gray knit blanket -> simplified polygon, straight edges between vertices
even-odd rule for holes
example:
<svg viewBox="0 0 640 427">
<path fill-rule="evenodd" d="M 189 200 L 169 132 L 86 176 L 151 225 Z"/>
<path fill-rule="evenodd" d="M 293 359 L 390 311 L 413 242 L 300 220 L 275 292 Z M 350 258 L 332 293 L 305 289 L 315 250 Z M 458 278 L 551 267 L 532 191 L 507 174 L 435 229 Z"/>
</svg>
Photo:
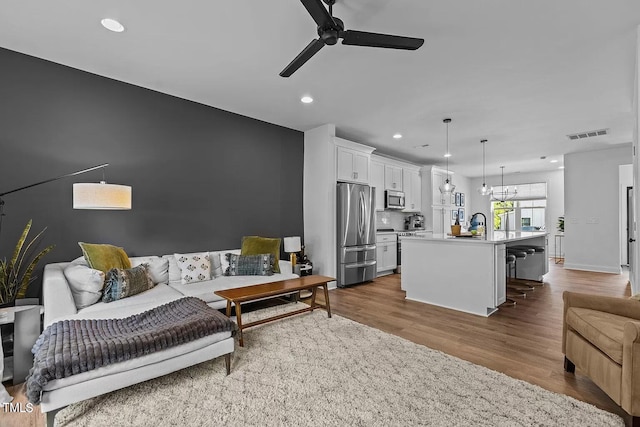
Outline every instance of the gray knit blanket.
<svg viewBox="0 0 640 427">
<path fill-rule="evenodd" d="M 210 307 L 202 300 L 192 297 L 185 297 L 157 307 L 145 312 L 121 319 L 99 319 L 63 320 L 48 326 L 38 339 L 33 347 L 34 363 L 26 380 L 26 394 L 31 403 L 39 405 L 42 391 L 48 381 L 67 377 L 176 346 L 219 332 L 235 330 L 235 324 L 220 312 Z"/>
</svg>

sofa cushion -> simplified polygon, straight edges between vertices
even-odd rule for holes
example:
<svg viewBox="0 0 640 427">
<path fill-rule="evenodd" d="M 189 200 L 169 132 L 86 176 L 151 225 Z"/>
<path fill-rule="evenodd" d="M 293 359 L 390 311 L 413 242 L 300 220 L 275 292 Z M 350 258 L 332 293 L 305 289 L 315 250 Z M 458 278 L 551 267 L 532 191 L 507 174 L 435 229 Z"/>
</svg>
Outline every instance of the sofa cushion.
<svg viewBox="0 0 640 427">
<path fill-rule="evenodd" d="M 153 288 L 154 283 L 148 272 L 148 264 L 145 263 L 130 269 L 120 269 L 116 268 L 109 270 L 106 276 L 102 300 L 103 302 L 108 303 L 138 294 Z"/>
<path fill-rule="evenodd" d="M 624 329 L 624 325 L 633 319 L 626 317 L 590 309 L 575 307 L 571 307 L 567 310 L 566 319 L 567 325 L 599 349 L 618 364 L 622 364 L 622 353 Z"/>
<path fill-rule="evenodd" d="M 240 276 L 247 275 L 270 276 L 274 274 L 274 258 L 273 254 L 247 255 L 238 255 L 230 253 L 226 255 L 229 265 L 225 272 L 225 276 Z"/>
<path fill-rule="evenodd" d="M 177 264 L 181 271 L 181 284 L 193 283 L 208 280 L 212 278 L 210 260 L 208 252 L 200 252 L 202 253 L 184 254 L 174 254 Z"/>
<path fill-rule="evenodd" d="M 131 264 L 127 255 L 123 248 L 107 244 L 93 244 L 81 242 L 78 242 L 83 252 L 84 257 L 91 268 L 103 271 L 105 273 L 113 268 L 119 268 L 126 269 L 131 268 Z"/>
<path fill-rule="evenodd" d="M 121 299 L 110 303 L 105 303 L 101 301 L 97 303 L 78 311 L 77 315 L 71 316 L 67 316 L 64 318 L 84 318 L 88 319 L 105 318 L 117 318 L 126 317 L 132 314 L 139 313 L 169 302 L 183 297 L 184 295 L 168 285 L 160 284 L 149 290 L 128 298 Z"/>
<path fill-rule="evenodd" d="M 221 258 L 219 253 L 215 253 L 211 252 L 209 255 L 211 264 L 212 274 L 212 278 L 216 278 L 220 277 L 224 275 L 224 271 L 222 268 Z"/>
<path fill-rule="evenodd" d="M 229 263 L 227 259 L 226 254 L 229 253 L 240 255 L 241 251 L 240 249 L 230 249 L 228 250 L 227 250 L 211 252 L 213 255 L 217 254 L 220 256 L 222 275 L 224 275 L 224 273 L 229 266 Z"/>
<path fill-rule="evenodd" d="M 268 238 L 256 236 L 244 236 L 242 240 L 241 251 L 241 255 L 248 255 L 273 254 L 275 259 L 274 266 L 274 273 L 280 273 L 279 262 L 281 239 L 279 238 Z"/>
<path fill-rule="evenodd" d="M 143 257 L 130 257 L 131 266 L 135 267 L 144 263 L 148 264 L 149 275 L 155 284 L 168 284 L 169 280 L 169 260 L 158 256 L 147 256 Z"/>
<path fill-rule="evenodd" d="M 71 291 L 76 308 L 81 309 L 89 306 L 99 301 L 102 296 L 102 292 L 105 280 L 105 273 L 99 270 L 93 269 L 89 267 L 85 259 L 81 257 L 75 260 L 64 268 L 63 272 Z"/>
</svg>

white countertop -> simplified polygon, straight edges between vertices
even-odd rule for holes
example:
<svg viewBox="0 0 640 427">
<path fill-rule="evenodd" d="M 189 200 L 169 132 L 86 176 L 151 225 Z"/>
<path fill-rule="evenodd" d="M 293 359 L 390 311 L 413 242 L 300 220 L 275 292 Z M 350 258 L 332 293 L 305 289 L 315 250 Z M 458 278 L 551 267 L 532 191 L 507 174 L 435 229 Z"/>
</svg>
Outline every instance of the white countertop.
<svg viewBox="0 0 640 427">
<path fill-rule="evenodd" d="M 456 237 L 444 234 L 434 234 L 431 236 L 407 236 L 402 239 L 406 240 L 427 241 L 436 241 L 449 243 L 450 242 L 461 242 L 479 244 L 496 244 L 514 242 L 548 235 L 548 233 L 544 231 L 540 232 L 515 232 L 494 231 L 492 236 L 488 236 L 487 238 L 475 236 L 471 237 Z"/>
</svg>

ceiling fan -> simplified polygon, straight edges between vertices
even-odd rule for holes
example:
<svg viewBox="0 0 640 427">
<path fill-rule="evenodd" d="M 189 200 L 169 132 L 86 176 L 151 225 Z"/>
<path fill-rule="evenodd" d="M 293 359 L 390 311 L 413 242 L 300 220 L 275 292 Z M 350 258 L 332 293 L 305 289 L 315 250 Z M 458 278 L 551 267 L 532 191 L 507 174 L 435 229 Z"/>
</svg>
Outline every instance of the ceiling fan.
<svg viewBox="0 0 640 427">
<path fill-rule="evenodd" d="M 321 49 L 325 45 L 335 45 L 339 39 L 343 39 L 342 44 L 351 45 L 410 50 L 415 50 L 423 45 L 424 39 L 360 31 L 344 30 L 343 21 L 333 16 L 332 7 L 336 0 L 304 0 L 300 0 L 318 26 L 317 30 L 319 37 L 310 42 L 297 57 L 280 72 L 280 77 L 289 77 Z M 329 6 L 329 11 L 322 5 L 322 1 Z"/>
</svg>

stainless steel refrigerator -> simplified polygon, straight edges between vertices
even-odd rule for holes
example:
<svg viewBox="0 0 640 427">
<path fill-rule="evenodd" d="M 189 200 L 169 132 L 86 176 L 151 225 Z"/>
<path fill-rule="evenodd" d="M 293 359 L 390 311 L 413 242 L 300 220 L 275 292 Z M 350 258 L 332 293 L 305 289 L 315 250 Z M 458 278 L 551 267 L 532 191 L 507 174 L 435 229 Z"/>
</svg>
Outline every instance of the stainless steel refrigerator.
<svg viewBox="0 0 640 427">
<path fill-rule="evenodd" d="M 375 189 L 366 185 L 343 183 L 337 183 L 337 286 L 342 287 L 371 280 L 376 277 L 375 193 Z"/>
</svg>

